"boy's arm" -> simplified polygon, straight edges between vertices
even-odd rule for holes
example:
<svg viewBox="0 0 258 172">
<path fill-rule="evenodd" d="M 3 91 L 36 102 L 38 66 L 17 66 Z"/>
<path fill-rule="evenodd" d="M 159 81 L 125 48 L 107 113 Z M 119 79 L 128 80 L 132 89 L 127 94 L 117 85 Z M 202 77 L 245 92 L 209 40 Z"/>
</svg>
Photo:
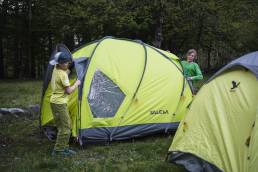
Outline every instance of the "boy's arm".
<svg viewBox="0 0 258 172">
<path fill-rule="evenodd" d="M 196 80 L 202 80 L 203 78 L 203 76 L 201 71 L 197 63 L 195 66 L 195 71 L 196 75 L 191 77 L 191 80 L 195 81 Z"/>
<path fill-rule="evenodd" d="M 68 79 L 68 75 L 65 71 L 65 74 L 64 72 L 62 76 L 61 74 L 61 78 L 62 84 L 63 85 L 65 89 L 65 93 L 70 94 L 79 86 L 81 82 L 79 81 L 81 80 L 77 80 L 72 86 L 70 86 L 69 77 Z"/>
<path fill-rule="evenodd" d="M 80 80 L 76 80 L 76 82 L 71 86 L 69 86 L 65 87 L 65 91 L 67 94 L 71 94 L 81 83 L 81 81 Z"/>
<path fill-rule="evenodd" d="M 70 86 L 69 77 L 68 79 L 68 74 L 65 72 L 61 73 L 60 72 L 60 76 L 63 87 L 69 87 Z"/>
</svg>

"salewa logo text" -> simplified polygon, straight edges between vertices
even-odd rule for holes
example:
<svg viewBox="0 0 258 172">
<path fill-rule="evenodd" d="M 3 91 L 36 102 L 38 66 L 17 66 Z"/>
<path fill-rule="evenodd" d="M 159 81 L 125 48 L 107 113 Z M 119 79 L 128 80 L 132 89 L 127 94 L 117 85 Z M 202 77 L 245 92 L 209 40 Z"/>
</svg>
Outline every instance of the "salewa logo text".
<svg viewBox="0 0 258 172">
<path fill-rule="evenodd" d="M 166 114 L 169 114 L 168 110 L 153 110 L 151 111 L 150 112 L 151 115 Z"/>
</svg>

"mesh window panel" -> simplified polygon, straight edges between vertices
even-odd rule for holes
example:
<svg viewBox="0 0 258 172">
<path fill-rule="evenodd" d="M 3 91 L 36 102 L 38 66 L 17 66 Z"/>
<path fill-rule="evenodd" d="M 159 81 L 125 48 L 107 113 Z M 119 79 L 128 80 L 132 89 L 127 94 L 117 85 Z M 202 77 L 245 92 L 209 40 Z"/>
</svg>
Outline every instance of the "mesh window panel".
<svg viewBox="0 0 258 172">
<path fill-rule="evenodd" d="M 97 70 L 94 74 L 93 79 L 91 83 L 90 91 L 87 98 L 93 115 L 96 118 L 100 118 L 113 117 L 116 113 L 122 103 L 124 99 L 125 95 L 117 85 L 112 81 L 103 73 L 99 70 Z"/>
</svg>

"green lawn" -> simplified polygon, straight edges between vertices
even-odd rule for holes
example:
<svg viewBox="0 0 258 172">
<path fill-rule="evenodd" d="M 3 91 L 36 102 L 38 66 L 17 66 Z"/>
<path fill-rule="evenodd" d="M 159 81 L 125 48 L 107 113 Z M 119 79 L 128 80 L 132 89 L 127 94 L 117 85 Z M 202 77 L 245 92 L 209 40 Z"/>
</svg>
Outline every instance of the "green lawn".
<svg viewBox="0 0 258 172">
<path fill-rule="evenodd" d="M 42 85 L 42 81 L 19 81 L 15 80 L 15 81 L 10 80 L 2 81 L 0 79 L 0 108 L 3 107 L 7 108 L 10 107 L 22 107 L 27 106 L 33 104 L 39 104 L 40 102 L 41 93 Z"/>
<path fill-rule="evenodd" d="M 120 142 L 113 142 L 109 145 L 90 145 L 83 149 L 76 145 L 71 146 L 78 151 L 78 155 L 73 157 L 61 158 L 51 157 L 50 154 L 54 144 L 41 135 L 39 130 L 37 117 L 15 117 L 17 118 L 5 119 L 7 120 L 0 119 L 0 171 L 13 171 L 17 172 L 22 171 L 63 171 L 105 171 L 137 171 L 141 172 L 146 171 L 171 171 L 175 172 L 184 171 L 181 167 L 165 162 L 167 152 L 172 140 L 173 136 L 163 135 L 151 136 L 139 139 L 131 140 Z M 25 107 L 31 104 L 35 104 L 40 102 L 41 89 L 42 81 L 0 81 L 0 107 Z"/>
<path fill-rule="evenodd" d="M 61 158 L 51 157 L 50 154 L 54 143 L 49 141 L 44 137 L 39 134 L 38 123 L 36 120 L 20 119 L 16 119 L 7 124 L 1 125 L 1 150 L 0 167 L 1 171 L 71 171 L 140 171 L 138 172 L 147 171 L 171 171 L 175 172 L 184 171 L 182 168 L 165 162 L 167 151 L 173 138 L 169 136 L 152 136 L 132 141 L 114 142 L 109 145 L 90 145 L 83 149 L 76 145 L 71 145 L 79 153 L 73 157 Z"/>
</svg>

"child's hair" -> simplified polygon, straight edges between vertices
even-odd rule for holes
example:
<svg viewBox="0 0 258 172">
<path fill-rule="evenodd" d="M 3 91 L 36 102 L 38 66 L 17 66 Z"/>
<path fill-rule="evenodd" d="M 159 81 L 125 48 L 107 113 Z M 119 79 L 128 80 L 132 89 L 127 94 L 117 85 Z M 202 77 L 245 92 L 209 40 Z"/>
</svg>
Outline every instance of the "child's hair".
<svg viewBox="0 0 258 172">
<path fill-rule="evenodd" d="M 186 59 L 188 55 L 194 53 L 195 54 L 194 57 L 195 59 L 197 56 L 197 51 L 194 49 L 189 49 L 186 54 Z"/>
</svg>

